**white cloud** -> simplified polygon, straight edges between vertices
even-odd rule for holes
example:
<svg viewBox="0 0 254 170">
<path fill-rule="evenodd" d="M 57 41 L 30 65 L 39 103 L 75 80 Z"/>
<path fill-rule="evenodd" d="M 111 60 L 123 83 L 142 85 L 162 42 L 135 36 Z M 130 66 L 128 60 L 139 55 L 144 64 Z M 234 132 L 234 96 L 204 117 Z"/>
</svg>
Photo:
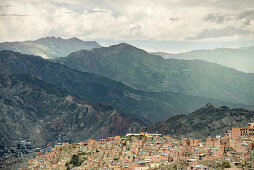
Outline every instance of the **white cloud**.
<svg viewBox="0 0 254 170">
<path fill-rule="evenodd" d="M 170 1 L 164 0 L 131 0 L 127 1 L 123 0 L 51 0 L 53 1 L 41 0 L 36 1 L 28 0 L 22 0 L 18 1 L 14 0 L 4 0 L 0 8 L 0 41 L 6 41 L 35 39 L 43 36 L 52 35 L 64 37 L 64 38 L 76 36 L 85 39 L 104 39 L 127 40 L 154 40 L 177 41 L 184 41 L 190 39 L 196 40 L 201 39 L 202 41 L 211 39 L 216 40 L 220 40 L 224 38 L 236 40 L 254 40 L 254 24 L 252 12 L 245 12 L 254 10 L 254 5 L 252 0 L 245 0 L 241 1 L 235 0 L 223 0 L 225 1 L 211 0 L 206 1 L 200 0 L 174 0 Z"/>
</svg>

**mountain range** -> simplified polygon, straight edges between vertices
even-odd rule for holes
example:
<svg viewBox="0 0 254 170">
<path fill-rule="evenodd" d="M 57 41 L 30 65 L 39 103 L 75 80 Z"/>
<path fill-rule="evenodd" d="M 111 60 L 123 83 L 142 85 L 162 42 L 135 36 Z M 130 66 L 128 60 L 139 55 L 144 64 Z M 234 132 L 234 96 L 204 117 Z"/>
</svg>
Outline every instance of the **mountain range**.
<svg viewBox="0 0 254 170">
<path fill-rule="evenodd" d="M 246 109 L 241 108 L 231 109 L 226 106 L 222 106 L 217 108 L 212 105 L 213 104 L 208 103 L 208 104 L 201 108 L 189 114 L 183 115 L 177 115 L 164 120 L 160 122 L 154 124 L 146 129 L 144 129 L 151 132 L 155 132 L 157 131 L 164 134 L 168 134 L 178 139 L 182 137 L 193 138 L 203 139 L 209 136 L 215 137 L 217 135 L 224 135 L 227 130 L 231 130 L 232 127 L 245 127 L 250 122 L 254 122 L 254 112 Z"/>
<path fill-rule="evenodd" d="M 37 55 L 47 59 L 50 58 L 64 57 L 68 55 L 69 53 L 77 51 L 81 49 L 92 50 L 90 49 L 96 48 L 100 48 L 101 46 L 95 41 L 84 41 L 79 39 L 75 37 L 68 39 L 64 39 L 59 37 L 55 37 L 53 36 L 51 37 L 47 37 L 32 41 L 14 42 L 6 42 L 0 43 L 0 50 L 11 50 L 22 53 L 27 54 Z"/>
<path fill-rule="evenodd" d="M 193 60 L 202 60 L 210 62 L 219 64 L 225 66 L 237 69 L 237 70 L 252 73 L 254 73 L 254 66 L 253 68 L 254 62 L 254 46 L 250 46 L 252 47 L 231 48 L 225 48 L 207 49 L 195 50 L 188 52 L 175 54 L 160 52 L 155 52 L 151 54 L 153 54 L 162 56 L 162 57 L 167 59 L 172 58 L 178 59 Z"/>
<path fill-rule="evenodd" d="M 205 61 L 193 60 L 165 59 L 159 56 L 151 54 L 128 44 L 122 43 L 121 44 L 89 50 L 82 50 L 72 53 L 66 57 L 57 58 L 54 61 L 68 66 L 81 71 L 85 71 L 108 77 L 108 78 L 122 82 L 127 85 L 136 89 L 148 91 L 153 91 L 157 92 L 164 91 L 170 91 L 195 96 L 201 96 L 218 99 L 222 101 L 252 105 L 254 104 L 254 74 L 241 72 L 234 69 L 222 66 L 218 64 L 210 63 Z"/>
<path fill-rule="evenodd" d="M 65 91 L 40 79 L 36 76 L 24 74 L 12 74 L 10 75 L 0 75 L 0 128 L 1 128 L 0 135 L 0 144 L 6 144 L 12 141 L 23 139 L 30 139 L 36 147 L 42 145 L 55 141 L 60 137 L 64 137 L 71 142 L 76 142 L 83 141 L 89 138 L 99 139 L 114 135 L 124 135 L 130 130 L 134 132 L 138 131 L 143 125 L 141 121 L 130 118 L 123 113 L 115 109 L 108 105 L 100 103 L 94 104 L 90 104 L 83 100 L 75 96 L 71 96 Z"/>
<path fill-rule="evenodd" d="M 7 50 L 11 45 L 13 50 L 22 52 L 22 53 L 6 50 L 0 51 L 0 121 L 1 135 L 0 145 L 15 140 L 29 138 L 38 146 L 54 141 L 61 136 L 72 142 L 84 141 L 86 139 L 97 139 L 117 135 L 123 135 L 129 132 L 137 132 L 142 130 L 167 134 L 177 137 L 203 137 L 209 135 L 221 134 L 231 126 L 244 126 L 248 121 L 253 121 L 254 97 L 254 74 L 241 72 L 221 65 L 199 60 L 165 59 L 160 56 L 151 54 L 128 44 L 123 43 L 107 47 L 102 47 L 95 42 L 86 42 L 76 38 L 66 39 L 51 37 L 46 37 L 35 41 L 17 42 L 10 43 L 5 46 L 1 42 L 0 47 Z M 231 109 L 227 107 L 238 108 L 247 108 L 245 109 Z"/>
<path fill-rule="evenodd" d="M 226 105 L 234 107 L 248 107 L 252 108 L 254 107 L 240 104 L 236 104 L 215 99 L 204 97 L 193 96 L 169 91 L 159 92 L 148 92 L 134 89 L 114 80 L 91 73 L 78 71 L 61 64 L 49 61 L 37 56 L 27 55 L 11 51 L 0 51 L 0 72 L 5 75 L 21 73 L 33 75 L 53 85 L 63 89 L 72 95 L 75 95 L 83 98 L 90 103 L 95 103 L 102 102 L 111 106 L 123 112 L 133 118 L 140 119 L 148 124 L 165 119 L 166 118 L 173 115 L 187 113 L 196 109 L 211 101 L 216 105 Z"/>
</svg>

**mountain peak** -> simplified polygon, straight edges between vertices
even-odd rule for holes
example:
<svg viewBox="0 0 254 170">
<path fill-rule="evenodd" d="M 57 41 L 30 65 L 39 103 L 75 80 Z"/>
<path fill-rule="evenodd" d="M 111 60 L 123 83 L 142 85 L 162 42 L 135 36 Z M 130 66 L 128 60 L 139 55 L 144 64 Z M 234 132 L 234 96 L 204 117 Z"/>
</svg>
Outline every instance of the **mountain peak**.
<svg viewBox="0 0 254 170">
<path fill-rule="evenodd" d="M 84 41 L 76 37 L 73 37 L 65 40 L 78 41 Z"/>
<path fill-rule="evenodd" d="M 129 44 L 122 42 L 124 43 L 120 43 L 115 45 L 111 45 L 110 47 L 115 48 L 136 48 L 136 47 Z"/>
<path fill-rule="evenodd" d="M 215 108 L 211 103 L 207 103 L 203 108 Z"/>
<path fill-rule="evenodd" d="M 34 41 L 41 42 L 48 42 L 52 41 L 56 42 L 54 41 L 63 42 L 68 42 L 83 43 L 87 42 L 92 43 L 97 43 L 99 45 L 96 41 L 83 41 L 83 40 L 76 37 L 68 38 L 64 39 L 66 38 L 57 37 L 53 36 L 46 36 L 48 37 L 43 37 L 39 39 L 38 39 Z"/>
<path fill-rule="evenodd" d="M 188 116 L 191 116 L 203 114 L 207 112 L 209 112 L 213 110 L 217 110 L 216 109 L 211 103 L 207 103 L 206 105 L 197 110 L 193 112 L 188 114 Z"/>
<path fill-rule="evenodd" d="M 118 44 L 117 44 L 109 46 L 110 47 L 105 47 L 100 49 L 100 51 L 105 51 L 106 49 L 106 51 L 126 53 L 126 52 L 129 53 L 137 52 L 144 53 L 141 55 L 147 55 L 147 54 L 149 55 L 145 50 L 141 49 L 129 44 L 123 42 Z"/>
<path fill-rule="evenodd" d="M 120 46 L 131 46 L 131 45 L 123 42 L 118 44 Z"/>
<path fill-rule="evenodd" d="M 80 49 L 91 50 L 95 48 L 98 48 L 103 47 L 95 41 L 84 41 L 76 37 L 73 37 L 68 39 L 64 39 L 60 37 L 52 36 L 46 36 L 48 37 L 43 37 L 33 41 L 30 40 L 26 41 L 21 41 L 4 43 L 0 43 L 0 50 L 10 50 L 22 53 L 24 54 L 37 55 L 47 59 L 52 59 L 60 57 L 65 57 L 71 53 L 80 50 Z"/>
<path fill-rule="evenodd" d="M 60 37 L 50 36 L 46 36 L 48 37 L 43 37 L 34 41 L 35 42 L 40 43 L 44 43 L 57 42 L 61 42 L 65 40 L 66 39 L 64 39 Z"/>
</svg>

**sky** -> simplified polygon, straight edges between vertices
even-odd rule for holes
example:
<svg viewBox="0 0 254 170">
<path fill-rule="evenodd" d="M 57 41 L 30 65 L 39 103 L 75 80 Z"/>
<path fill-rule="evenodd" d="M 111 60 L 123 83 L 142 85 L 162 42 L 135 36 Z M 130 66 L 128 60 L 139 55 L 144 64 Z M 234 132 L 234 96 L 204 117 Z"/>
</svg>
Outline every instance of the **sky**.
<svg viewBox="0 0 254 170">
<path fill-rule="evenodd" d="M 149 51 L 160 51 L 176 53 L 183 52 L 195 49 L 214 48 L 226 47 L 233 48 L 244 46 L 250 46 L 254 45 L 254 0 L 0 0 L 0 42 L 13 41 L 35 40 L 42 37 L 51 36 L 66 38 L 77 37 L 84 40 L 96 40 L 102 45 L 106 46 L 122 42 L 126 42 Z"/>
</svg>

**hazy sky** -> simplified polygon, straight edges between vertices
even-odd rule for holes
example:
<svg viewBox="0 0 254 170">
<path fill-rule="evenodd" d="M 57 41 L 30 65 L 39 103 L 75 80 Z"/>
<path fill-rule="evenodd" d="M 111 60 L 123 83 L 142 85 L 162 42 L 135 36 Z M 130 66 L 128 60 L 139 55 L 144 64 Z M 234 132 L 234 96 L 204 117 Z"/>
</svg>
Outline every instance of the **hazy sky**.
<svg viewBox="0 0 254 170">
<path fill-rule="evenodd" d="M 254 0 L 33 0 L 0 0 L 0 41 L 32 40 L 47 36 L 59 36 L 64 38 L 77 37 L 86 40 L 96 40 L 103 45 L 107 45 L 120 42 L 127 42 L 146 49 L 150 51 L 156 51 L 179 52 L 193 49 L 223 47 L 234 47 L 254 45 Z"/>
</svg>

